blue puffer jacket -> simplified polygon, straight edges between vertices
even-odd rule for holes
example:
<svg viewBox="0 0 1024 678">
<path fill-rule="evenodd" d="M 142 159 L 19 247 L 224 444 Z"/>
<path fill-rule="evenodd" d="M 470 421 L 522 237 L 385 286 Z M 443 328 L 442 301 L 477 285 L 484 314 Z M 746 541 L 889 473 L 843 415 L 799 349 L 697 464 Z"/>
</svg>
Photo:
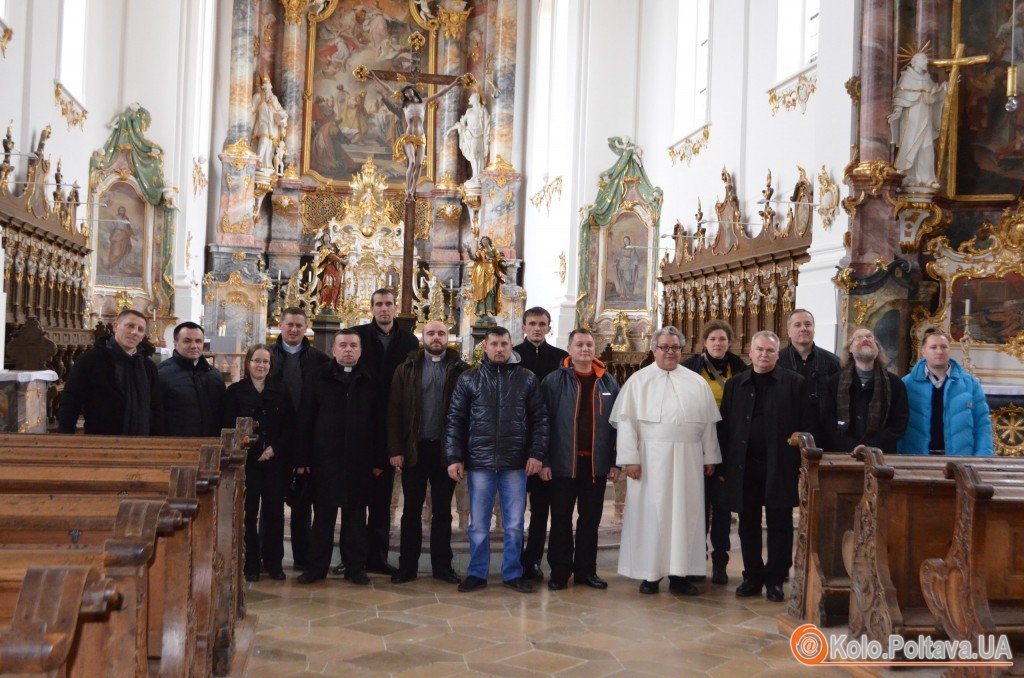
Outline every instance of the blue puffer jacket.
<svg viewBox="0 0 1024 678">
<path fill-rule="evenodd" d="M 991 456 L 993 452 L 993 441 L 989 407 L 979 381 L 966 371 L 954 360 L 950 360 L 950 370 L 944 386 L 944 407 L 943 420 L 947 454 L 967 456 Z M 903 379 L 908 394 L 909 406 L 909 421 L 906 433 L 898 445 L 898 453 L 927 455 L 930 438 L 932 385 L 926 375 L 926 363 L 922 358 Z"/>
</svg>

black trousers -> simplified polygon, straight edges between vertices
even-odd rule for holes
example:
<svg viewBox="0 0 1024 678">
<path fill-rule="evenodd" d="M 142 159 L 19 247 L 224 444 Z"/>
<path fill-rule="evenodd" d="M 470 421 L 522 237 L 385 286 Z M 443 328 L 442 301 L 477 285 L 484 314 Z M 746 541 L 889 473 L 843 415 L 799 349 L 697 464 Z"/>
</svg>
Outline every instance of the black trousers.
<svg viewBox="0 0 1024 678">
<path fill-rule="evenodd" d="M 349 575 L 365 571 L 367 559 L 367 540 L 366 507 L 361 505 L 341 508 L 342 524 L 340 546 Z M 325 577 L 330 567 L 334 543 L 334 531 L 340 507 L 317 503 L 311 532 L 309 571 L 316 576 Z"/>
<path fill-rule="evenodd" d="M 309 555 L 311 526 L 313 521 L 313 504 L 310 492 L 305 494 L 307 496 L 292 498 L 290 508 L 291 508 L 290 529 L 291 541 L 294 565 L 299 566 L 308 566 L 310 559 Z"/>
<path fill-rule="evenodd" d="M 711 550 L 712 564 L 726 566 L 729 560 L 731 521 L 731 512 L 728 505 L 725 484 L 715 476 L 705 477 L 705 515 L 706 535 L 710 534 Z"/>
<path fill-rule="evenodd" d="M 275 457 L 263 462 L 247 461 L 245 478 L 246 494 L 244 508 L 245 549 L 246 547 L 244 570 L 247 574 L 260 574 L 261 567 L 270 572 L 281 571 L 284 552 L 283 546 L 284 526 L 284 498 L 287 484 L 290 478 L 290 469 L 286 469 L 282 462 Z"/>
<path fill-rule="evenodd" d="M 744 493 L 738 529 L 744 566 L 743 578 L 757 584 L 782 585 L 792 565 L 793 533 L 792 507 L 765 507 L 766 469 L 764 461 L 749 459 L 744 478 Z M 762 506 L 765 514 L 767 527 L 767 563 L 762 558 Z"/>
<path fill-rule="evenodd" d="M 566 582 L 571 573 L 578 577 L 596 575 L 596 564 L 598 540 L 598 531 L 603 511 L 607 476 L 599 476 L 593 480 L 588 473 L 578 473 L 576 478 L 553 478 L 549 483 L 551 522 L 550 541 L 548 551 L 548 562 L 551 568 L 551 581 Z M 574 507 L 578 510 L 574 545 L 572 519 Z"/>
<path fill-rule="evenodd" d="M 442 441 L 419 440 L 417 448 L 418 457 L 416 466 L 402 468 L 401 479 L 404 502 L 401 526 L 399 569 L 402 573 L 413 574 L 417 572 L 422 546 L 422 523 L 421 516 L 429 483 L 430 487 L 432 512 L 430 539 L 430 555 L 432 572 L 438 574 L 452 571 L 451 525 L 452 521 L 451 504 L 456 484 L 448 475 L 447 470 L 442 463 Z"/>
<path fill-rule="evenodd" d="M 521 564 L 526 568 L 540 563 L 543 557 L 550 509 L 550 483 L 540 479 L 539 475 L 528 476 L 527 483 L 527 490 L 531 515 L 529 524 L 527 537 L 524 541 L 524 548 L 521 558 Z"/>
<path fill-rule="evenodd" d="M 379 567 L 387 564 L 388 559 L 391 523 L 391 504 L 393 495 L 394 477 L 394 468 L 389 465 L 380 475 L 372 477 L 370 484 L 369 516 L 367 521 L 368 541 L 368 553 L 367 564 L 372 567 Z"/>
</svg>

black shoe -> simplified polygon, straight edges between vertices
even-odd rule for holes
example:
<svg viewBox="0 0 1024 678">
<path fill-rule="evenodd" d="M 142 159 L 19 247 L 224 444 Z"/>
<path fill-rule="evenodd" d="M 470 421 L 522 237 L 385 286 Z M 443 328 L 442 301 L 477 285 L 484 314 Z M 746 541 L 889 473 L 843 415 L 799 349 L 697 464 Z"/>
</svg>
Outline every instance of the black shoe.
<svg viewBox="0 0 1024 678">
<path fill-rule="evenodd" d="M 478 577 L 472 576 L 468 576 L 458 585 L 458 592 L 470 592 L 485 588 L 487 585 L 487 581 Z"/>
<path fill-rule="evenodd" d="M 737 597 L 748 597 L 759 596 L 763 587 L 762 584 L 745 579 L 737 588 L 735 593 Z"/>
<path fill-rule="evenodd" d="M 604 590 L 608 588 L 608 583 L 597 575 L 595 574 L 591 574 L 589 575 L 577 575 L 574 579 L 575 583 L 584 585 L 596 589 Z"/>
<path fill-rule="evenodd" d="M 356 585 L 364 586 L 370 584 L 370 580 L 366 573 L 362 571 L 355 572 L 347 572 L 344 578 Z"/>
<path fill-rule="evenodd" d="M 555 591 L 564 590 L 568 587 L 567 582 L 563 581 L 559 581 L 551 577 L 548 582 L 547 587 L 550 591 Z"/>
<path fill-rule="evenodd" d="M 344 564 L 340 564 L 335 566 L 330 570 L 332 574 L 339 576 L 344 576 L 346 572 L 346 567 Z"/>
<path fill-rule="evenodd" d="M 260 581 L 260 575 L 257 571 L 257 573 L 245 573 L 244 576 L 245 581 L 254 583 Z"/>
<path fill-rule="evenodd" d="M 653 581 L 643 580 L 639 587 L 639 592 L 643 594 L 656 594 L 659 592 L 660 584 L 660 578 L 659 580 Z"/>
<path fill-rule="evenodd" d="M 689 575 L 685 577 L 685 580 L 691 582 L 700 583 L 705 582 L 707 578 L 706 575 Z"/>
<path fill-rule="evenodd" d="M 452 584 L 460 584 L 462 581 L 462 577 L 461 579 L 453 569 L 448 571 L 433 573 L 432 577 L 444 582 Z"/>
<path fill-rule="evenodd" d="M 414 580 L 418 577 L 416 573 L 404 573 L 399 571 L 391 576 L 391 582 L 394 584 L 401 584 L 409 582 Z"/>
<path fill-rule="evenodd" d="M 714 584 L 725 585 L 729 583 L 729 578 L 727 572 L 726 567 L 723 563 L 722 565 L 714 565 L 713 569 L 712 582 Z"/>
<path fill-rule="evenodd" d="M 269 572 L 269 579 L 276 581 L 283 581 L 287 579 L 285 573 L 281 570 L 277 570 L 275 571 Z"/>
<path fill-rule="evenodd" d="M 782 585 L 778 584 L 770 584 L 766 586 L 766 597 L 769 601 L 776 602 L 784 602 L 785 597 Z"/>
<path fill-rule="evenodd" d="M 521 593 L 526 593 L 533 592 L 533 585 L 521 577 L 516 579 L 506 580 L 503 582 L 503 586 Z"/>
<path fill-rule="evenodd" d="M 538 582 L 544 582 L 544 574 L 539 563 L 532 564 L 524 566 L 523 578 L 527 580 Z"/>
<path fill-rule="evenodd" d="M 295 562 L 292 567 L 294 570 L 302 572 L 306 571 L 308 569 L 308 565 L 304 562 Z"/>
<path fill-rule="evenodd" d="M 308 570 L 300 575 L 296 580 L 298 584 L 306 585 L 321 581 L 326 579 L 326 575 L 319 575 Z"/>
<path fill-rule="evenodd" d="M 391 576 L 395 575 L 398 571 L 396 568 L 387 563 L 370 565 L 366 567 L 366 572 Z"/>
<path fill-rule="evenodd" d="M 692 596 L 699 595 L 700 591 L 689 579 L 689 577 L 679 577 L 670 581 L 669 590 L 672 593 L 683 595 Z"/>
</svg>

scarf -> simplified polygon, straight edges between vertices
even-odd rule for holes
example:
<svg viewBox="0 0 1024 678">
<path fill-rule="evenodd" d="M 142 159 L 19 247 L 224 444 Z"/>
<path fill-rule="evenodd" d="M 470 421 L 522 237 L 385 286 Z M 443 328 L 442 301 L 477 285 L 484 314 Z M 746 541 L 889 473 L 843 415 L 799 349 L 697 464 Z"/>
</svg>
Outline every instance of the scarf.
<svg viewBox="0 0 1024 678">
<path fill-rule="evenodd" d="M 121 435 L 138 435 L 147 436 L 151 434 L 151 385 L 143 361 L 147 359 L 139 349 L 132 355 L 126 354 L 111 336 L 107 341 L 107 349 L 113 351 L 115 367 L 115 379 L 125 399 L 125 407 L 123 415 Z"/>
<path fill-rule="evenodd" d="M 726 378 L 722 373 L 728 374 L 728 360 L 724 355 L 722 359 L 717 359 L 711 356 L 705 351 L 702 355 L 707 373 L 724 389 Z"/>
<path fill-rule="evenodd" d="M 891 399 L 890 385 L 887 376 L 881 366 L 875 363 L 873 367 L 873 389 L 868 411 L 865 435 L 870 436 L 875 434 L 882 429 L 887 418 Z M 843 370 L 840 374 L 837 397 L 837 421 L 849 423 L 851 419 L 850 402 L 850 389 L 856 374 L 856 363 L 851 363 L 849 367 Z"/>
</svg>

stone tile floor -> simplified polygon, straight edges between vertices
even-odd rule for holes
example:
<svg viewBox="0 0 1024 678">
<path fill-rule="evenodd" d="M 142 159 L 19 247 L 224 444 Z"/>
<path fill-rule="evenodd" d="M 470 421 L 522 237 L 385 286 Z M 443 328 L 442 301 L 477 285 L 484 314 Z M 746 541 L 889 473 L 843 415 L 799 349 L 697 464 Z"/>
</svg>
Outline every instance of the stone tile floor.
<svg viewBox="0 0 1024 678">
<path fill-rule="evenodd" d="M 722 676 L 835 674 L 836 669 L 809 669 L 800 666 L 791 656 L 788 639 L 778 633 L 774 616 L 785 607 L 763 599 L 737 599 L 734 594 L 740 569 L 738 549 L 734 549 L 729 586 L 698 584 L 704 593 L 696 598 L 671 595 L 664 580 L 661 594 L 647 597 L 638 593 L 637 582 L 616 575 L 617 548 L 599 553 L 599 571 L 611 584 L 605 592 L 576 586 L 553 594 L 542 583 L 533 594 L 519 594 L 502 587 L 498 575 L 492 575 L 488 589 L 466 595 L 426 574 L 406 585 L 393 585 L 387 577 L 372 574 L 370 587 L 359 587 L 333 576 L 313 586 L 297 586 L 293 570 L 286 582 L 263 581 L 247 585 L 248 610 L 259 618 L 246 676 L 253 678 L 310 675 L 363 676 L 547 675 L 596 677 L 609 675 Z M 465 554 L 457 554 L 456 570 L 465 572 Z M 501 555 L 492 555 L 492 568 L 497 565 Z"/>
</svg>

